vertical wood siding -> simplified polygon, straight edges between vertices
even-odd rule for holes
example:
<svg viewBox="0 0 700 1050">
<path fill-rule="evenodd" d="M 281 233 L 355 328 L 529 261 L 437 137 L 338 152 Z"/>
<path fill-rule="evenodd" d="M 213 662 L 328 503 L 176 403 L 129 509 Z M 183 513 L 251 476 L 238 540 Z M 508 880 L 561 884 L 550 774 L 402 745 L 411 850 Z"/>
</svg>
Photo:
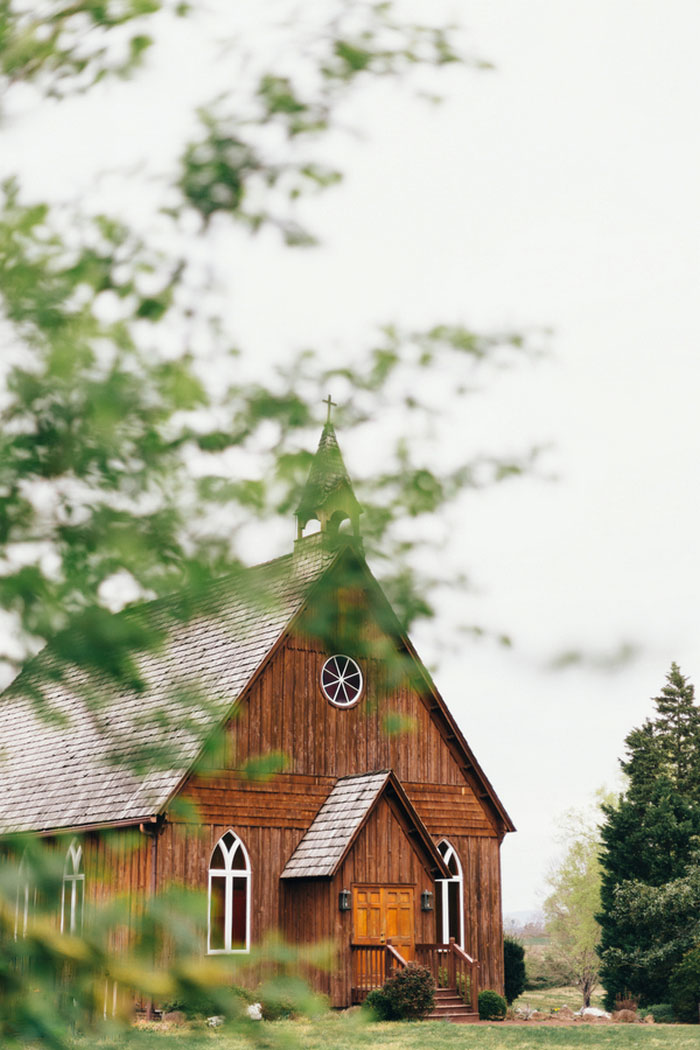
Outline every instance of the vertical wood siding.
<svg viewBox="0 0 700 1050">
<path fill-rule="evenodd" d="M 408 837 L 391 803 L 385 797 L 380 799 L 333 879 L 316 879 L 284 880 L 282 895 L 284 903 L 284 932 L 289 939 L 300 944 L 310 944 L 332 937 L 336 948 L 336 965 L 328 972 L 317 970 L 311 973 L 314 983 L 319 990 L 330 996 L 332 1005 L 337 1007 L 350 1006 L 351 982 L 351 949 L 353 920 L 352 911 L 341 912 L 338 907 L 338 895 L 341 889 L 351 889 L 355 884 L 404 885 L 414 887 L 415 932 L 416 942 L 433 942 L 435 937 L 435 912 L 421 912 L 420 907 L 420 894 L 423 889 L 434 890 L 433 878 L 420 852 Z"/>
<path fill-rule="evenodd" d="M 338 1006 L 350 1003 L 352 913 L 338 911 L 338 891 L 358 883 L 415 886 L 416 940 L 431 943 L 436 937 L 434 912 L 420 913 L 420 891 L 435 886 L 387 798 L 381 799 L 334 879 L 280 882 L 280 873 L 339 776 L 393 768 L 434 840 L 448 838 L 457 851 L 464 871 L 465 949 L 480 961 L 480 986 L 503 990 L 503 976 L 499 846 L 503 831 L 487 801 L 477 795 L 460 767 L 458 757 L 431 709 L 431 701 L 406 679 L 388 691 L 383 687 L 380 662 L 364 659 L 365 693 L 357 707 L 343 710 L 330 705 L 319 689 L 320 668 L 328 655 L 314 639 L 299 633 L 286 638 L 251 686 L 225 731 L 217 768 L 199 772 L 188 780 L 181 794 L 195 804 L 195 817 L 174 807 L 158 839 L 158 887 L 177 884 L 202 890 L 202 945 L 205 949 L 207 872 L 212 851 L 219 838 L 231 827 L 244 843 L 251 861 L 251 936 L 256 943 L 272 930 L 281 930 L 290 941 L 304 946 L 332 938 L 338 950 L 337 964 L 328 972 L 313 970 L 314 985 Z M 119 891 L 131 894 L 133 910 L 150 891 L 151 837 L 131 831 L 112 831 L 108 837 L 95 835 L 86 840 L 86 905 L 97 904 Z M 239 771 L 247 758 L 279 750 L 288 757 L 288 769 L 265 783 L 246 780 Z M 384 730 L 384 716 L 391 712 L 413 721 L 414 730 L 390 737 Z"/>
<path fill-rule="evenodd" d="M 227 729 L 229 768 L 239 768 L 247 758 L 272 750 L 286 754 L 290 772 L 305 775 L 339 777 L 369 770 L 392 768 L 402 781 L 464 788 L 463 801 L 472 807 L 471 822 L 494 834 L 498 831 L 485 803 L 475 796 L 430 711 L 428 701 L 406 679 L 385 694 L 376 661 L 363 661 L 366 683 L 364 698 L 352 709 L 339 709 L 327 702 L 319 686 L 321 666 L 328 655 L 314 640 L 292 635 L 278 651 L 247 694 Z M 414 729 L 390 736 L 383 725 L 387 714 L 396 714 L 413 723 Z"/>
<path fill-rule="evenodd" d="M 299 944 L 335 936 L 339 945 L 350 944 L 344 928 L 352 921 L 337 909 L 337 890 L 321 884 L 283 886 L 278 876 L 339 776 L 392 767 L 434 839 L 448 838 L 458 851 L 465 874 L 465 948 L 480 961 L 482 986 L 503 989 L 499 852 L 500 836 L 492 814 L 467 782 L 428 707 L 427 700 L 406 679 L 384 696 L 378 666 L 372 661 L 362 663 L 366 673 L 365 695 L 356 707 L 343 710 L 330 705 L 319 688 L 320 668 L 328 654 L 314 639 L 298 635 L 287 638 L 248 692 L 226 731 L 226 769 L 211 770 L 191 779 L 184 792 L 197 807 L 201 821 L 210 829 L 208 851 L 230 826 L 242 837 L 251 857 L 253 880 L 252 937 L 257 940 L 274 927 Z M 247 758 L 273 750 L 281 751 L 288 757 L 287 771 L 266 783 L 250 782 L 237 773 Z M 334 976 L 316 974 L 316 985 L 339 1005 L 349 988 L 345 965 Z M 384 714 L 390 711 L 414 720 L 415 731 L 388 737 L 384 729 Z M 205 885 L 209 853 L 198 850 L 200 885 Z M 400 869 L 394 866 L 390 882 L 403 882 Z M 183 878 L 177 862 L 170 877 Z M 387 864 L 396 850 L 390 842 Z"/>
</svg>

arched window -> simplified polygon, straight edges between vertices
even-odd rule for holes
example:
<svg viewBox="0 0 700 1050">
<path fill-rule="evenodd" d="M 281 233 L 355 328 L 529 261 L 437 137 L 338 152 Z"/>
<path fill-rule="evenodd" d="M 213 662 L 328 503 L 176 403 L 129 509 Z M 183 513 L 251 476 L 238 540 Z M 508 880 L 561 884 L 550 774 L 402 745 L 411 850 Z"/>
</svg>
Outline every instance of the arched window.
<svg viewBox="0 0 700 1050">
<path fill-rule="evenodd" d="M 61 932 L 75 933 L 82 930 L 83 917 L 85 876 L 83 868 L 83 853 L 82 846 L 78 840 L 74 838 L 70 843 L 65 859 L 62 885 L 60 927 Z"/>
<path fill-rule="evenodd" d="M 437 938 L 447 944 L 452 937 L 461 948 L 464 948 L 464 900 L 462 867 L 454 847 L 446 840 L 442 840 L 437 846 L 450 872 L 450 877 L 436 881 L 436 908 Z"/>
<path fill-rule="evenodd" d="M 210 862 L 208 886 L 209 898 L 208 953 L 223 953 L 248 952 L 250 944 L 250 862 L 243 843 L 230 829 L 222 837 L 214 848 Z"/>
<path fill-rule="evenodd" d="M 36 905 L 36 888 L 31 885 L 29 866 L 25 852 L 22 856 L 17 872 L 17 887 L 14 930 L 14 939 L 22 938 L 26 935 L 31 908 Z"/>
</svg>

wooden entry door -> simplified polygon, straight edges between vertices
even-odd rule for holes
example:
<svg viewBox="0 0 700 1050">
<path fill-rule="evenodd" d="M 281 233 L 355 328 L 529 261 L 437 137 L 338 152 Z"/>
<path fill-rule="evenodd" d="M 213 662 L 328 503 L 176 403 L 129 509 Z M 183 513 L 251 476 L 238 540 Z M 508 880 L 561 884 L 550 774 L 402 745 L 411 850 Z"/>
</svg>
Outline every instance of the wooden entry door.
<svg viewBox="0 0 700 1050">
<path fill-rule="evenodd" d="M 391 944 L 407 961 L 413 959 L 415 952 L 414 914 L 414 886 L 354 886 L 353 891 L 353 943 L 360 945 L 378 945 Z"/>
</svg>

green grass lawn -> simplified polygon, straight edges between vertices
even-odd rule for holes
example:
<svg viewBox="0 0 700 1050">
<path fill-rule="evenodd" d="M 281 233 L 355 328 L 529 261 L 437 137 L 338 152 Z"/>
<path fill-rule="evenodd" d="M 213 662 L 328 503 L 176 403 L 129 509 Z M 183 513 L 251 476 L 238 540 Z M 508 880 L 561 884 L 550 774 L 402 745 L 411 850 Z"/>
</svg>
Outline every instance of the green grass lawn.
<svg viewBox="0 0 700 1050">
<path fill-rule="evenodd" d="M 82 1039 L 76 1042 L 76 1050 L 224 1050 L 335 1050 L 474 1050 L 579 1050 L 700 1050 L 700 1026 L 589 1025 L 566 1026 L 504 1025 L 499 1024 L 467 1026 L 439 1022 L 367 1024 L 355 1013 L 309 1022 L 251 1023 L 248 1034 L 198 1028 L 186 1028 L 162 1032 L 138 1030 L 111 1040 Z"/>
</svg>

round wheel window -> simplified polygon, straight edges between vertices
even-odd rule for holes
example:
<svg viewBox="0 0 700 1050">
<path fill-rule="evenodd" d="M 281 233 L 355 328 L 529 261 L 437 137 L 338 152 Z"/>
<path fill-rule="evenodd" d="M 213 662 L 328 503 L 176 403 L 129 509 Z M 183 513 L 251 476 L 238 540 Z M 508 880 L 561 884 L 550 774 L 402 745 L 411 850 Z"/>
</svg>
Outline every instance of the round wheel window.
<svg viewBox="0 0 700 1050">
<path fill-rule="evenodd" d="M 360 700 L 363 687 L 363 676 L 359 666 L 352 658 L 344 655 L 334 655 L 324 662 L 321 672 L 321 688 L 326 698 L 334 705 L 340 707 L 351 707 Z"/>
</svg>

